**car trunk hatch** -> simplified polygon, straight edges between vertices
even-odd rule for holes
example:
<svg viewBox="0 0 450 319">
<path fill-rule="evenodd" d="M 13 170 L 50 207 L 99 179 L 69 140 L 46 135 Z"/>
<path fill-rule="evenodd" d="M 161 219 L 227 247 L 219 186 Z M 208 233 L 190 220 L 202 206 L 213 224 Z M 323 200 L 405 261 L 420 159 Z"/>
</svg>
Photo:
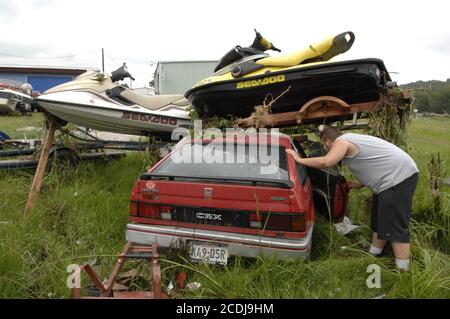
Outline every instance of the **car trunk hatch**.
<svg viewBox="0 0 450 319">
<path fill-rule="evenodd" d="M 179 180 L 172 177 L 164 179 L 160 177 L 151 176 L 148 180 L 139 180 L 139 193 L 138 198 L 140 203 L 167 206 L 171 207 L 171 219 L 175 221 L 239 227 L 248 227 L 251 213 L 290 213 L 289 183 L 279 182 L 262 182 L 226 181 L 205 183 L 205 181 L 189 181 L 184 177 Z"/>
</svg>

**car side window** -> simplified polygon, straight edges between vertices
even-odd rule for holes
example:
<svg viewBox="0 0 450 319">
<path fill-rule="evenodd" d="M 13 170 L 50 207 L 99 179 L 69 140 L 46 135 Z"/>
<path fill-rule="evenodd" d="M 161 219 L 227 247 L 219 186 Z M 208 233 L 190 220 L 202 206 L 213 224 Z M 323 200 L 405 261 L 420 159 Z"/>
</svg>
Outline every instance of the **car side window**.
<svg viewBox="0 0 450 319">
<path fill-rule="evenodd" d="M 302 184 L 303 185 L 304 185 L 307 179 L 307 172 L 305 167 L 301 164 L 297 163 L 296 166 L 297 174 Z"/>
<path fill-rule="evenodd" d="M 294 149 L 297 153 L 301 155 L 301 157 L 306 158 L 307 156 L 299 142 L 296 140 L 292 140 L 292 144 L 291 144 Z"/>
</svg>

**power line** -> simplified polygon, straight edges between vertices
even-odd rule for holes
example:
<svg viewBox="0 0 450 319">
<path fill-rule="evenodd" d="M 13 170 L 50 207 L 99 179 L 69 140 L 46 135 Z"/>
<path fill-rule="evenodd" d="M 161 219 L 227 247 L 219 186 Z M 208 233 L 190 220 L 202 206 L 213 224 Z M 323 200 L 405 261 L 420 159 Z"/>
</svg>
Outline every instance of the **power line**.
<svg viewBox="0 0 450 319">
<path fill-rule="evenodd" d="M 118 63 L 115 59 L 110 56 L 105 52 L 105 56 L 110 59 L 111 62 L 119 67 L 123 66 L 122 65 L 122 63 Z"/>
</svg>

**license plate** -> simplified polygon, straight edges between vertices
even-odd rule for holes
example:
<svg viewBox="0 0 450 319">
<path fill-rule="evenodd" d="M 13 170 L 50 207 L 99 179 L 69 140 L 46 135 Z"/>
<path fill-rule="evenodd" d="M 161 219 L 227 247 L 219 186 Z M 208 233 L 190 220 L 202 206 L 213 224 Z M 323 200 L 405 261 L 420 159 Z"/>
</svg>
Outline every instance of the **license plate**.
<svg viewBox="0 0 450 319">
<path fill-rule="evenodd" d="M 211 264 L 215 264 L 226 265 L 228 257 L 228 247 L 223 245 L 216 244 L 212 244 L 201 242 L 195 242 L 195 241 L 191 243 L 191 250 L 190 257 L 191 261 L 198 262 L 200 261 Z"/>
</svg>

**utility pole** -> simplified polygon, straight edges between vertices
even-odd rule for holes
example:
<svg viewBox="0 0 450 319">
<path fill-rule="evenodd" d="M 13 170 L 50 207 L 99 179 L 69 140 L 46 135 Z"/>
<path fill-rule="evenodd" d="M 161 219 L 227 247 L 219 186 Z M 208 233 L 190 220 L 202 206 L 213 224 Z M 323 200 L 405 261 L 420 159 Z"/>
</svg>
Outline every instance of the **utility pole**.
<svg viewBox="0 0 450 319">
<path fill-rule="evenodd" d="M 102 48 L 102 72 L 104 73 L 105 72 L 104 61 L 104 48 Z"/>
</svg>

